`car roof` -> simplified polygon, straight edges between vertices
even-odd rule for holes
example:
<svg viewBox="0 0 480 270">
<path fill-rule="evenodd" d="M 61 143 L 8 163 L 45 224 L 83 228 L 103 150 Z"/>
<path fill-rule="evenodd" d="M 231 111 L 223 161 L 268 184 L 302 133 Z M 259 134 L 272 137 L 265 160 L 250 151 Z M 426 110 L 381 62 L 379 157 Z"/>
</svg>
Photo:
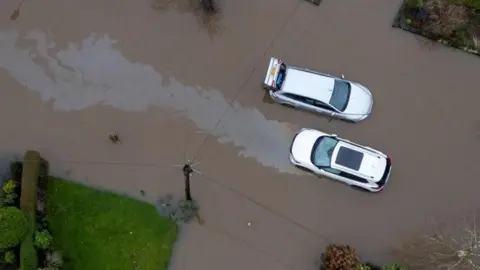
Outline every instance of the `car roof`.
<svg viewBox="0 0 480 270">
<path fill-rule="evenodd" d="M 332 168 L 339 169 L 360 176 L 365 177 L 368 181 L 368 179 L 373 180 L 374 177 L 380 174 L 378 170 L 384 170 L 384 166 L 382 166 L 385 158 L 377 153 L 350 143 L 343 141 L 339 141 L 332 155 Z"/>
<path fill-rule="evenodd" d="M 287 67 L 286 73 L 286 77 L 281 90 L 288 93 L 295 94 L 310 98 L 324 102 L 329 103 L 333 90 L 335 80 L 334 78 L 311 72 L 293 67 Z"/>
</svg>

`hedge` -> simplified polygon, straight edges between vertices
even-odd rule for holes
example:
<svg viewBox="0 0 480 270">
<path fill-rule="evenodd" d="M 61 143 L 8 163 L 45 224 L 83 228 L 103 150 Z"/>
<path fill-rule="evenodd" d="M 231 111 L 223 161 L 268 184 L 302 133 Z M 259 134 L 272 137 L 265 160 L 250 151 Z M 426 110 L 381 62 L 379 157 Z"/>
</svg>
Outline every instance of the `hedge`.
<svg viewBox="0 0 480 270">
<path fill-rule="evenodd" d="M 0 250 L 8 249 L 16 246 L 22 241 L 25 236 L 27 232 L 27 220 L 23 212 L 19 209 L 15 207 L 0 208 Z"/>
<path fill-rule="evenodd" d="M 25 211 L 26 216 L 27 214 L 28 226 L 28 231 L 21 245 L 20 250 L 20 270 L 37 270 L 38 264 L 37 252 L 35 248 L 33 239 L 35 231 L 35 213 Z"/>
<path fill-rule="evenodd" d="M 20 265 L 22 270 L 36 270 L 38 262 L 37 253 L 34 244 L 33 239 L 36 227 L 36 221 L 35 219 L 36 215 L 37 193 L 37 182 L 39 177 L 42 159 L 37 151 L 27 151 L 25 154 L 22 173 L 22 179 L 20 205 L 21 209 L 24 211 L 28 221 L 28 232 L 21 245 L 20 252 Z"/>
<path fill-rule="evenodd" d="M 39 153 L 36 151 L 26 151 L 24 159 L 24 163 L 22 172 L 21 189 L 20 208 L 26 211 L 31 211 L 34 213 L 36 212 L 37 194 L 37 183 L 40 172 L 41 164 L 42 160 Z"/>
</svg>

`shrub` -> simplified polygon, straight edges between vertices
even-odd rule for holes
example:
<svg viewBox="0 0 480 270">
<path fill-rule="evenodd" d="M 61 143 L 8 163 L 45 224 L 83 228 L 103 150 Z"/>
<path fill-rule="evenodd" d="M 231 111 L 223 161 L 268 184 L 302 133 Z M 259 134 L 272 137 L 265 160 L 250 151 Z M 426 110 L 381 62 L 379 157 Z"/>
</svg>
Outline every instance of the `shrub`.
<svg viewBox="0 0 480 270">
<path fill-rule="evenodd" d="M 53 239 L 53 238 L 50 233 L 46 230 L 45 230 L 38 232 L 38 230 L 35 234 L 34 240 L 34 244 L 37 248 L 44 249 L 44 250 L 49 248 L 51 246 Z"/>
<path fill-rule="evenodd" d="M 17 183 L 13 180 L 7 180 L 3 185 L 2 190 L 6 193 L 4 194 L 9 194 L 14 193 L 16 186 L 17 188 Z"/>
<path fill-rule="evenodd" d="M 36 270 L 38 262 L 37 253 L 35 249 L 33 240 L 36 226 L 35 216 L 36 218 L 37 188 L 37 183 L 40 171 L 41 163 L 42 160 L 39 153 L 35 151 L 26 151 L 22 171 L 21 188 L 20 207 L 23 209 L 28 220 L 28 232 L 24 240 L 21 245 L 20 252 L 20 265 L 22 270 Z"/>
<path fill-rule="evenodd" d="M 14 252 L 12 251 L 7 251 L 4 256 L 4 260 L 3 261 L 7 264 L 15 264 L 16 257 Z"/>
<path fill-rule="evenodd" d="M 15 246 L 19 244 L 24 237 L 27 231 L 27 221 L 22 211 L 14 207 L 0 208 L 0 250 L 8 249 Z"/>
<path fill-rule="evenodd" d="M 35 213 L 36 209 L 37 195 L 37 183 L 40 171 L 41 163 L 41 158 L 39 153 L 35 151 L 27 151 L 25 155 L 23 168 L 22 175 L 22 179 L 20 205 L 22 209 L 28 211 L 32 211 Z"/>
<path fill-rule="evenodd" d="M 360 264 L 360 261 L 356 253 L 355 249 L 347 245 L 334 245 L 332 244 L 327 246 L 326 251 L 322 254 L 322 258 L 323 266 L 325 270 L 334 270 L 338 269 L 351 270 L 357 270 Z"/>
</svg>

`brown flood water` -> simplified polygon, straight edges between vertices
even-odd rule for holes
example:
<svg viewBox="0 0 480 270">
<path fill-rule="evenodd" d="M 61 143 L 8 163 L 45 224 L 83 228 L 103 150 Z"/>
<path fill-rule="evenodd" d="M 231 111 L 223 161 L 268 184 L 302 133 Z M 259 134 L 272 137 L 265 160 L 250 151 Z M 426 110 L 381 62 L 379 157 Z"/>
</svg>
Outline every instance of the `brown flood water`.
<svg viewBox="0 0 480 270">
<path fill-rule="evenodd" d="M 51 162 L 53 173 L 88 184 L 140 197 L 140 190 L 145 190 L 147 200 L 153 201 L 166 192 L 182 195 L 182 174 L 174 164 L 180 164 L 193 155 L 201 162 L 197 167 L 204 174 L 195 176 L 192 182 L 193 196 L 199 200 L 205 224 L 185 226 L 170 269 L 243 269 L 314 269 L 323 248 L 329 241 L 353 244 L 366 259 L 381 260 L 387 251 L 418 230 L 434 216 L 469 211 L 478 207 L 478 153 L 480 142 L 480 115 L 477 110 L 477 78 L 480 62 L 476 57 L 441 46 L 428 44 L 419 38 L 389 26 L 401 1 L 341 1 L 323 0 L 320 6 L 293 0 L 219 1 L 222 14 L 216 22 L 220 30 L 209 35 L 190 11 L 174 9 L 153 10 L 149 1 L 104 0 L 66 1 L 26 1 L 16 22 L 9 19 L 17 3 L 10 0 L 0 2 L 0 80 L 2 84 L 0 104 L 3 128 L 0 134 L 1 161 L 32 148 L 37 149 Z M 338 74 L 367 85 L 373 91 L 375 102 L 372 116 L 364 122 L 354 125 L 291 110 L 269 102 L 260 86 L 269 56 L 277 56 L 292 64 Z M 365 194 L 328 180 L 310 176 L 292 167 L 287 159 L 289 143 L 294 133 L 301 127 L 317 128 L 380 149 L 392 157 L 394 165 L 391 181 L 384 192 L 374 195 Z M 122 145 L 112 145 L 106 134 L 117 131 L 122 140 Z"/>
</svg>

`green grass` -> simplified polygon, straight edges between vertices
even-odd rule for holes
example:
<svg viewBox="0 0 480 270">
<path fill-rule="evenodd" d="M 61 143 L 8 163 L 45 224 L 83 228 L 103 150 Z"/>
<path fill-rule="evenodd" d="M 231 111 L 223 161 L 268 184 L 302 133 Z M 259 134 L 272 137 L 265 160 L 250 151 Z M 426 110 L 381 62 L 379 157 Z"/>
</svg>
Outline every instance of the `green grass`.
<svg viewBox="0 0 480 270">
<path fill-rule="evenodd" d="M 153 205 L 114 194 L 93 189 L 61 179 L 49 178 L 47 192 L 47 216 L 54 239 L 56 248 L 62 252 L 66 261 L 63 269 L 76 270 L 99 270 L 166 269 L 172 253 L 172 247 L 177 237 L 177 225 L 160 216 Z"/>
</svg>

